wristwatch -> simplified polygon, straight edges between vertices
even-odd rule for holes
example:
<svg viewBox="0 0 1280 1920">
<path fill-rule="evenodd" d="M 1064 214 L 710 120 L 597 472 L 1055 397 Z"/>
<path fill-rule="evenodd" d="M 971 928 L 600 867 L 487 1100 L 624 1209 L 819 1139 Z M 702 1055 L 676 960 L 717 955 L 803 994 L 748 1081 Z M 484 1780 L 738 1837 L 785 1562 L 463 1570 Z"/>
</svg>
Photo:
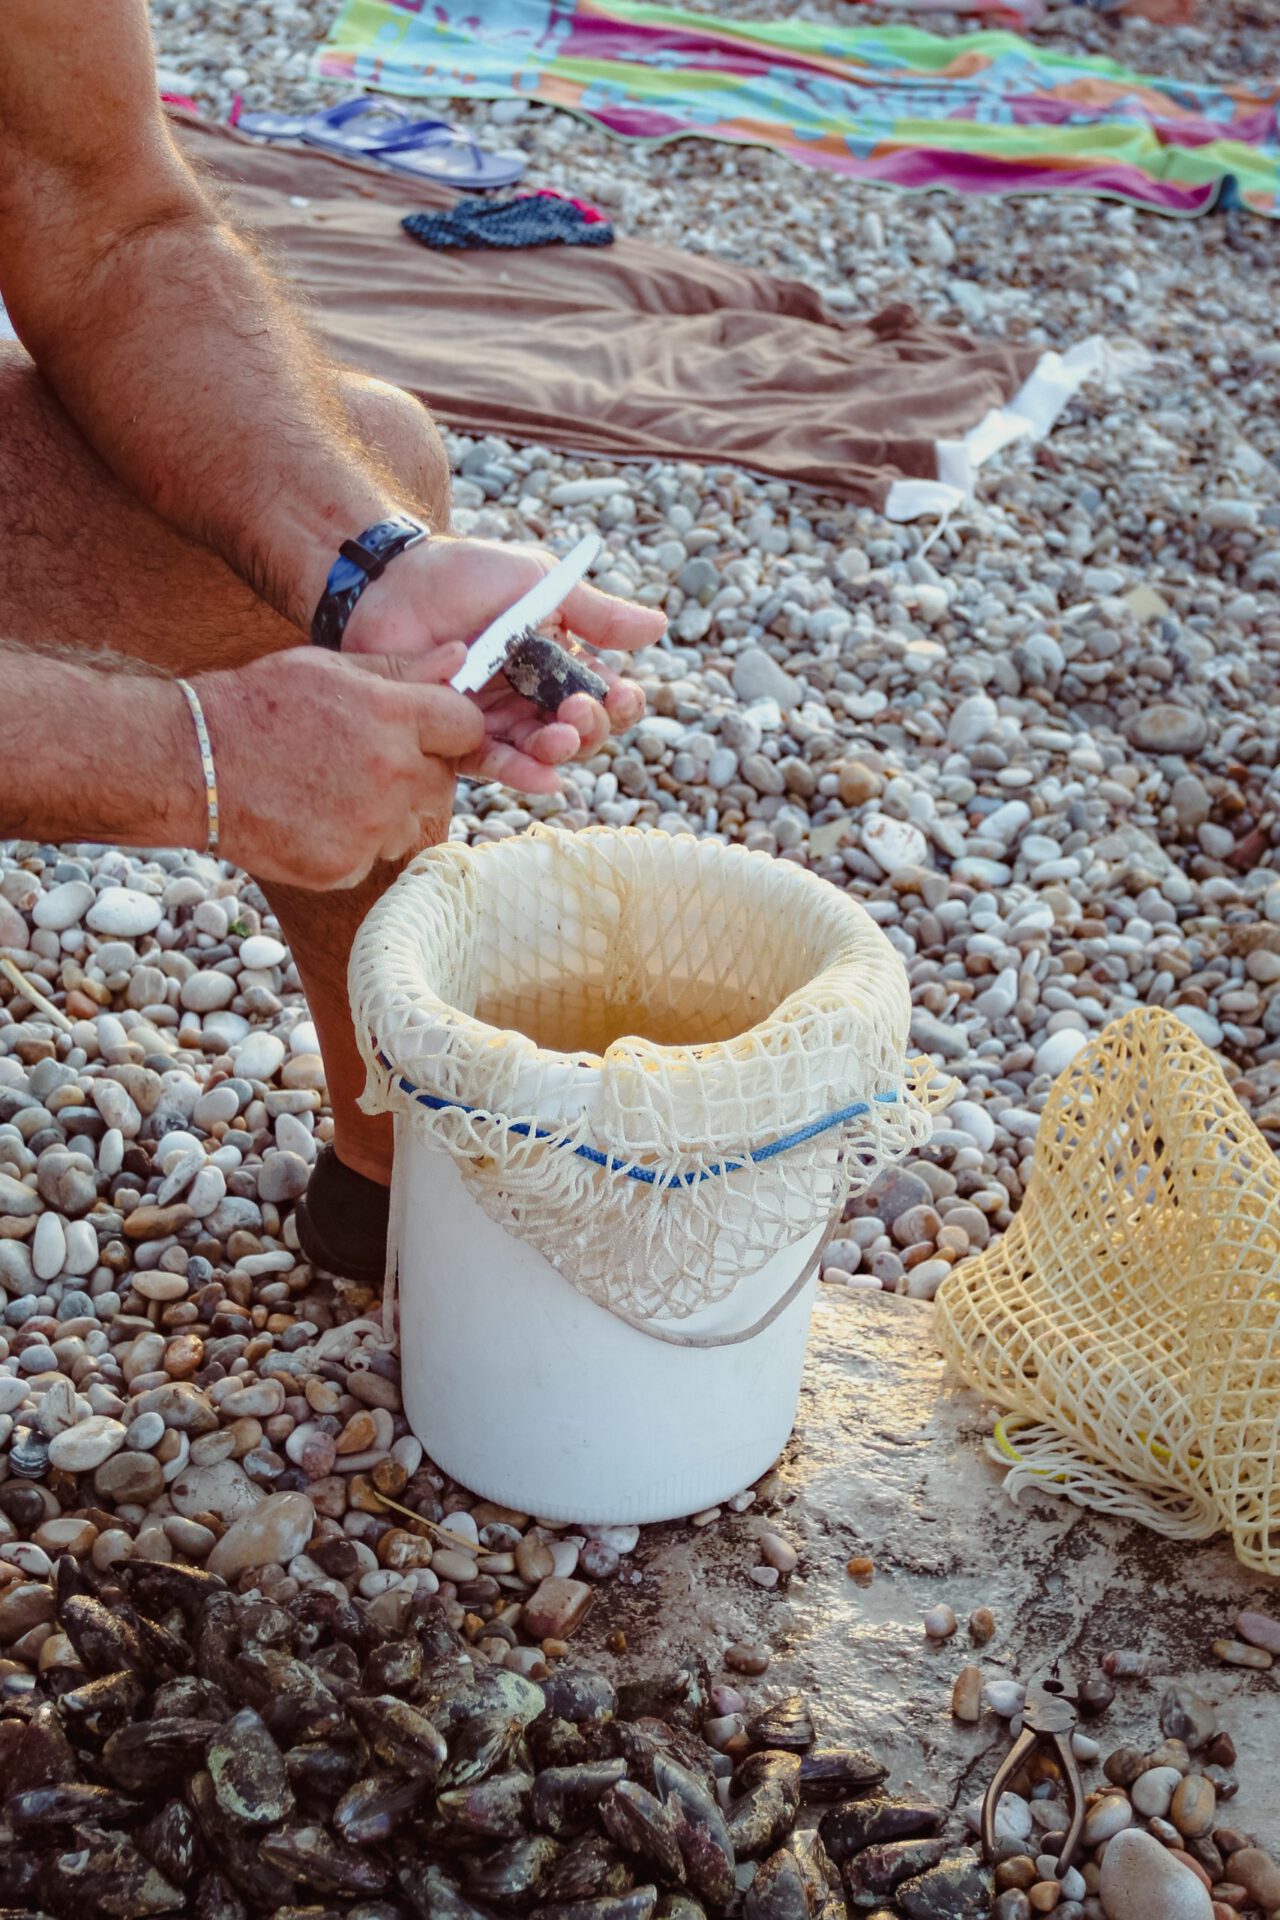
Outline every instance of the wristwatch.
<svg viewBox="0 0 1280 1920">
<path fill-rule="evenodd" d="M 396 555 L 429 538 L 429 529 L 408 515 L 393 515 L 370 526 L 357 539 L 344 541 L 330 570 L 311 624 L 310 635 L 312 643 L 331 650 L 338 650 L 349 619 L 365 588 L 380 576 Z"/>
</svg>

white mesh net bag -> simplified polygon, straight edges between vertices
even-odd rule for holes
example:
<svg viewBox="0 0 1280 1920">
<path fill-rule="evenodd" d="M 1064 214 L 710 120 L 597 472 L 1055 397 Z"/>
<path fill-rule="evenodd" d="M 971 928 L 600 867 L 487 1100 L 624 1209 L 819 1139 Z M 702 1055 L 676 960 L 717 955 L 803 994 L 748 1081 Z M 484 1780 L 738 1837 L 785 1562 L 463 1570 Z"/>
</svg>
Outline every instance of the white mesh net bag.
<svg viewBox="0 0 1280 1920">
<path fill-rule="evenodd" d="M 905 1056 L 911 1007 L 904 965 L 861 905 L 793 864 L 687 836 L 603 827 L 572 834 L 536 828 L 524 836 L 473 848 L 450 843 L 419 856 L 369 914 L 352 953 L 349 993 L 369 1075 L 364 1107 L 389 1112 L 453 1158 L 482 1210 L 549 1260 L 585 1295 L 626 1318 L 680 1320 L 721 1299 L 780 1251 L 837 1216 L 845 1200 L 930 1134 L 929 1109 Z"/>
<path fill-rule="evenodd" d="M 935 1324 L 944 1352 L 969 1383 L 1009 1412 L 997 1425 L 994 1448 L 1013 1496 L 1031 1487 L 1143 1523 L 1168 1537 L 1198 1540 L 1227 1529 L 1245 1566 L 1280 1575 L 1280 1166 L 1230 1088 L 1220 1062 L 1172 1011 L 1141 1007 L 1107 1025 L 1061 1074 L 1043 1111 L 1024 1202 L 1011 1228 L 984 1253 L 955 1267 L 939 1291 Z"/>
</svg>

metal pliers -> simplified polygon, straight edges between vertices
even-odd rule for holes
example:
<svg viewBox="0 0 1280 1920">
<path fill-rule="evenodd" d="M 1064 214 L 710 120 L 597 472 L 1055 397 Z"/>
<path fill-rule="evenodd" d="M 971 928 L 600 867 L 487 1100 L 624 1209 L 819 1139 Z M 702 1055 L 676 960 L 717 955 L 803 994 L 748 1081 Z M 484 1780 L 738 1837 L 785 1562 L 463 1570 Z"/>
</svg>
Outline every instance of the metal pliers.
<svg viewBox="0 0 1280 1920">
<path fill-rule="evenodd" d="M 1033 1752 L 1042 1747 L 1052 1750 L 1062 1770 L 1070 1820 L 1058 1860 L 1058 1878 L 1068 1869 L 1079 1843 L 1084 1820 L 1084 1792 L 1071 1740 L 1079 1716 L 1067 1683 L 1058 1677 L 1057 1666 L 1036 1676 L 1027 1684 L 1021 1731 L 983 1798 L 981 1818 L 981 1842 L 988 1860 L 994 1855 L 996 1812 L 1002 1794 Z"/>
</svg>

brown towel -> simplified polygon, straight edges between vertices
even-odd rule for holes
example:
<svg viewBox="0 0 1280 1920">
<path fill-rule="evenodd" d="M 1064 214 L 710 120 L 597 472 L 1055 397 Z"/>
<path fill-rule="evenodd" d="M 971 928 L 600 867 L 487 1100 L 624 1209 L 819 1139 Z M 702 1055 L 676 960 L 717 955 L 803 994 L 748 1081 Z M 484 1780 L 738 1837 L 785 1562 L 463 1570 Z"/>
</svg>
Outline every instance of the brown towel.
<svg viewBox="0 0 1280 1920">
<path fill-rule="evenodd" d="M 258 144 L 204 123 L 184 122 L 180 136 L 186 152 L 227 182 L 236 214 L 260 237 L 311 302 L 319 330 L 341 359 L 417 393 L 448 425 L 608 458 L 724 461 L 881 505 L 894 478 L 937 478 L 936 441 L 957 437 L 1013 394 L 1040 357 L 1036 349 L 973 342 L 951 328 L 923 324 L 901 303 L 863 322 L 844 324 L 803 283 L 622 237 L 609 249 L 434 252 L 402 232 L 399 217 L 416 206 L 452 204 L 449 190 L 381 173 L 310 149 Z"/>
</svg>

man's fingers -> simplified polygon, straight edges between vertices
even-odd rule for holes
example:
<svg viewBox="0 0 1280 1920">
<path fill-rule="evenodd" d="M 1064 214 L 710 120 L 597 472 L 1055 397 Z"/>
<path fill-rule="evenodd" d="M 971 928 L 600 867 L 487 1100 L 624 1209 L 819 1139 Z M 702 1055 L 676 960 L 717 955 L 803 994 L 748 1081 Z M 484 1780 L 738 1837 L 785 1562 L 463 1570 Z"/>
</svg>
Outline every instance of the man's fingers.
<svg viewBox="0 0 1280 1920">
<path fill-rule="evenodd" d="M 568 697 L 558 709 L 556 718 L 558 722 L 574 730 L 580 743 L 574 753 L 588 756 L 597 751 L 610 734 L 609 719 L 603 706 L 587 694 L 575 694 Z"/>
<path fill-rule="evenodd" d="M 666 615 L 660 609 L 643 607 L 614 597 L 584 583 L 575 587 L 565 600 L 560 610 L 560 619 L 572 632 L 598 649 L 632 651 L 657 644 L 667 627 Z"/>
<path fill-rule="evenodd" d="M 481 751 L 473 756 L 460 767 L 460 772 L 472 779 L 495 782 L 529 794 L 550 794 L 559 791 L 560 780 L 554 766 L 543 763 L 504 740 L 489 740 Z"/>
</svg>

